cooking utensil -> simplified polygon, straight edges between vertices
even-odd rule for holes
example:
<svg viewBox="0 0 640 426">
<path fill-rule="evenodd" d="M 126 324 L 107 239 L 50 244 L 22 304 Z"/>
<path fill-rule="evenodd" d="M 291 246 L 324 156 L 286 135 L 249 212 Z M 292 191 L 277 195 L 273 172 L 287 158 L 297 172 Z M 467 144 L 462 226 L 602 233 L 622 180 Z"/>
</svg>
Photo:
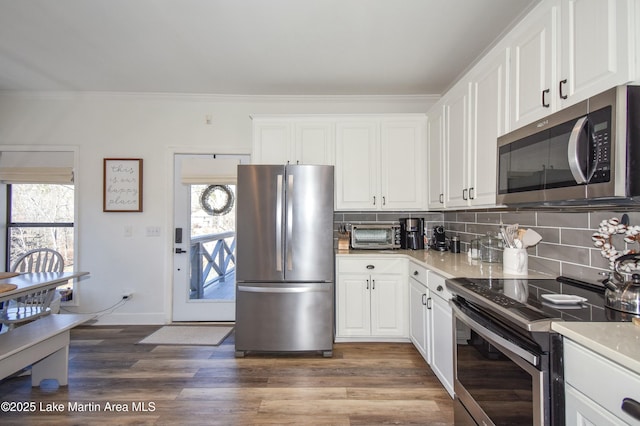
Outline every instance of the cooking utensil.
<svg viewBox="0 0 640 426">
<path fill-rule="evenodd" d="M 518 229 L 519 225 L 517 224 L 512 224 L 505 227 L 501 227 L 501 233 L 508 247 L 512 248 L 516 248 L 515 241 L 517 238 Z"/>
<path fill-rule="evenodd" d="M 542 239 L 541 235 L 540 235 L 535 231 L 531 229 L 527 229 L 524 234 L 522 238 L 522 240 L 524 248 L 526 248 L 534 246 L 539 243 Z"/>
<path fill-rule="evenodd" d="M 634 271 L 640 262 L 640 254 L 627 254 L 617 258 L 614 263 L 614 273 L 607 278 L 603 282 L 606 288 L 605 295 L 605 306 L 622 312 L 634 314 L 640 314 L 640 274 L 623 272 L 621 269 L 626 269 L 625 262 L 634 265 Z"/>
<path fill-rule="evenodd" d="M 504 242 L 504 244 L 508 247 L 512 247 L 509 241 L 509 240 L 508 236 L 504 227 L 500 227 L 500 234 Z"/>
</svg>

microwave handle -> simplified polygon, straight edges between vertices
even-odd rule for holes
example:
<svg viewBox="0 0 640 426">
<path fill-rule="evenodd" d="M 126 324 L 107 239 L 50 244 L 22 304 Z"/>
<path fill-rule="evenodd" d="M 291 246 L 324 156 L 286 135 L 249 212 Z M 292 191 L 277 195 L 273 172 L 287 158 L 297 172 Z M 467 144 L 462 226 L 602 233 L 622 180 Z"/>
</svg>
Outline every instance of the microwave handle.
<svg viewBox="0 0 640 426">
<path fill-rule="evenodd" d="M 572 130 L 569 140 L 567 152 L 569 167 L 572 174 L 577 184 L 581 184 L 588 183 L 588 179 L 585 173 L 586 171 L 581 169 L 579 156 L 580 148 L 580 137 L 588 123 L 588 119 L 586 116 L 578 119 Z"/>
</svg>

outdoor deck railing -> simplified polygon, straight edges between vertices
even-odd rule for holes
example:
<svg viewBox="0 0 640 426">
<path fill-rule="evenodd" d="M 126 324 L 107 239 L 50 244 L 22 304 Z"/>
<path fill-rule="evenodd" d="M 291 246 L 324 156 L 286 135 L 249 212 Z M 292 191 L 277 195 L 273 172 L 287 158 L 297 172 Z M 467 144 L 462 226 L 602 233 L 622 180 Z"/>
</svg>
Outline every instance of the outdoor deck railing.
<svg viewBox="0 0 640 426">
<path fill-rule="evenodd" d="M 190 242 L 191 282 L 190 280 L 191 299 L 202 299 L 206 288 L 216 283 L 222 282 L 235 271 L 235 248 L 236 240 L 234 231 L 230 231 L 216 234 L 210 234 L 192 238 Z"/>
</svg>

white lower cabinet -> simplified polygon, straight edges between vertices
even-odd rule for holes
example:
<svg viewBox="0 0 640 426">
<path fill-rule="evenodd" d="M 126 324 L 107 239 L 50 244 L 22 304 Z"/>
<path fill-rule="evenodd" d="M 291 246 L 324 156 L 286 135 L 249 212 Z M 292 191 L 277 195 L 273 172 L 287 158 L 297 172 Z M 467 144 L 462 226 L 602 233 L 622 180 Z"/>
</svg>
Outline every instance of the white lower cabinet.
<svg viewBox="0 0 640 426">
<path fill-rule="evenodd" d="M 428 271 L 423 267 L 413 262 L 409 262 L 409 332 L 411 340 L 416 348 L 427 362 L 431 364 L 431 341 L 428 330 L 430 329 L 430 320 L 429 308 L 431 302 L 429 298 L 429 290 L 427 285 L 428 275 Z"/>
<path fill-rule="evenodd" d="M 348 256 L 337 256 L 337 266 L 336 341 L 404 341 L 408 338 L 407 325 L 407 310 L 408 292 L 406 266 L 407 262 L 406 258 L 374 257 Z"/>
<path fill-rule="evenodd" d="M 430 366 L 432 370 L 452 397 L 454 396 L 453 387 L 453 334 L 452 311 L 448 303 L 451 296 L 445 286 L 445 279 L 439 275 L 414 262 L 409 262 L 410 337 L 414 345 Z"/>
<path fill-rule="evenodd" d="M 640 425 L 640 417 L 638 411 L 640 404 L 640 375 L 566 338 L 564 342 L 565 398 L 565 410 L 566 422 L 567 426 L 608 425 Z"/>
<path fill-rule="evenodd" d="M 431 311 L 430 329 L 432 353 L 431 360 L 431 368 L 451 396 L 454 397 L 453 384 L 454 371 L 453 356 L 453 327 L 452 310 L 449 305 L 449 301 L 452 296 L 445 287 L 445 279 L 437 274 L 430 272 L 429 277 L 429 289 L 431 297 Z"/>
</svg>

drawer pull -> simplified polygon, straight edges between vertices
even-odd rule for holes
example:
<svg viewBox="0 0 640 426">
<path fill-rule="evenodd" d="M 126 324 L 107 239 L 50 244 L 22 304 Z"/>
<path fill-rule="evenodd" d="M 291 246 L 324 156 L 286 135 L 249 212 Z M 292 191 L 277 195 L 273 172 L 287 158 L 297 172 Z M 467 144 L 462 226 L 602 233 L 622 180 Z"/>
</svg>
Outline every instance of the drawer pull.
<svg viewBox="0 0 640 426">
<path fill-rule="evenodd" d="M 439 292 L 443 291 L 443 287 L 442 285 L 438 285 L 436 290 Z"/>
<path fill-rule="evenodd" d="M 419 273 L 416 269 L 413 273 L 414 277 L 415 276 L 419 275 Z"/>
<path fill-rule="evenodd" d="M 624 398 L 621 407 L 622 411 L 629 415 L 636 420 L 640 420 L 640 403 L 632 398 Z"/>
<path fill-rule="evenodd" d="M 370 270 L 371 270 L 375 268 L 375 266 L 370 264 L 365 267 Z"/>
</svg>

